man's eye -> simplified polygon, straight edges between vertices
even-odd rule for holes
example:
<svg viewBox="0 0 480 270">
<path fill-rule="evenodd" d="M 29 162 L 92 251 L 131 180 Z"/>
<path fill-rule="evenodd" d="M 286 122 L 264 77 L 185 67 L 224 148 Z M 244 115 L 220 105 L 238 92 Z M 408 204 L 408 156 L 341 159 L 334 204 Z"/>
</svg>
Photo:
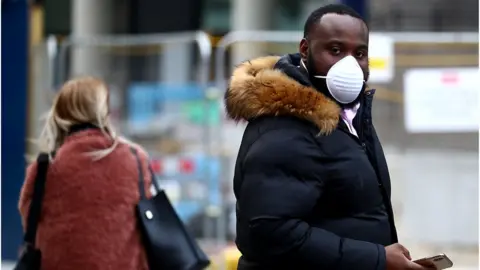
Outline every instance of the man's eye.
<svg viewBox="0 0 480 270">
<path fill-rule="evenodd" d="M 331 49 L 331 52 L 335 55 L 341 54 L 339 53 L 341 52 L 340 49 L 338 47 L 335 47 Z"/>
<path fill-rule="evenodd" d="M 364 58 L 365 57 L 365 53 L 363 51 L 359 51 L 358 53 L 357 51 L 356 57 L 359 58 Z"/>
</svg>

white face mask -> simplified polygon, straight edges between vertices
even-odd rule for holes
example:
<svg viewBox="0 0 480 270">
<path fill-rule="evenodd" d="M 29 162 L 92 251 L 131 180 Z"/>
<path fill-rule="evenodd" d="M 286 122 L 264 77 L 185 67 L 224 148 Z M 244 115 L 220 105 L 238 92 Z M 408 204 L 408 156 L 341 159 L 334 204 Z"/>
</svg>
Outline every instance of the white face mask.
<svg viewBox="0 0 480 270">
<path fill-rule="evenodd" d="M 335 98 L 340 104 L 347 104 L 353 102 L 358 96 L 362 90 L 364 82 L 364 75 L 362 70 L 355 58 L 349 55 L 340 60 L 330 68 L 326 76 L 313 76 L 316 78 L 326 79 L 326 84 L 329 91 L 333 98 Z M 305 64 L 301 61 L 302 66 L 306 69 Z"/>
</svg>

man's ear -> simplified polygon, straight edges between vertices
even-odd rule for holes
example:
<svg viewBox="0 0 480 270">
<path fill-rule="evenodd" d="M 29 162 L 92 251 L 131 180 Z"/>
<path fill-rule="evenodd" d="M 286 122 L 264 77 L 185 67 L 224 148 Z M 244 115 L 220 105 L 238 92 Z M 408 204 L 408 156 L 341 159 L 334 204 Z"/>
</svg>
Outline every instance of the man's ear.
<svg viewBox="0 0 480 270">
<path fill-rule="evenodd" d="M 365 82 L 368 82 L 370 75 L 370 58 L 368 58 L 368 62 L 367 66 L 365 70 L 362 69 L 362 70 L 364 74 L 364 78 Z"/>
<path fill-rule="evenodd" d="M 302 61 L 306 62 L 308 58 L 308 49 L 309 47 L 307 39 L 303 38 L 300 42 L 299 47 L 299 52 L 301 56 L 302 60 Z"/>
</svg>

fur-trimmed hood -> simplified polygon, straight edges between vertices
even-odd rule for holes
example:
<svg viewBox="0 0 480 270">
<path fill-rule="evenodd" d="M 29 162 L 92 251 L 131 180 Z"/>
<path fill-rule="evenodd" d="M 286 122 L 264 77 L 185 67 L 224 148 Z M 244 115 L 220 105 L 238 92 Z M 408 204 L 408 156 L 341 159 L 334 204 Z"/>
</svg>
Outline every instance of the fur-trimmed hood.
<svg viewBox="0 0 480 270">
<path fill-rule="evenodd" d="M 273 116 L 290 115 L 312 122 L 318 127 L 321 134 L 328 134 L 335 130 L 338 124 L 340 113 L 340 107 L 332 100 L 313 88 L 305 79 L 295 79 L 285 73 L 285 69 L 279 63 L 287 61 L 292 57 L 290 56 L 283 57 L 273 56 L 259 58 L 240 64 L 234 71 L 230 81 L 228 89 L 225 95 L 225 103 L 228 116 L 232 119 L 238 121 L 247 121 L 260 116 L 269 115 Z M 287 65 L 294 68 L 294 72 L 299 72 L 300 69 L 288 62 Z"/>
</svg>

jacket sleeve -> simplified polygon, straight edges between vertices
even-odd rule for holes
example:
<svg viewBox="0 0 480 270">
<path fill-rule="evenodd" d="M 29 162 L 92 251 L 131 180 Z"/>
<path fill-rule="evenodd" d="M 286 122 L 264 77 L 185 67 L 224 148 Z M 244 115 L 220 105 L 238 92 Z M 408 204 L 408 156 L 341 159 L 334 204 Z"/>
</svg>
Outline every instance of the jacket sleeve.
<svg viewBox="0 0 480 270">
<path fill-rule="evenodd" d="M 20 192 L 18 207 L 20 214 L 23 228 L 26 229 L 26 220 L 28 216 L 28 213 L 33 194 L 35 178 L 37 169 L 37 162 L 34 162 L 27 167 L 25 179 Z"/>
<path fill-rule="evenodd" d="M 244 160 L 243 167 L 243 181 L 238 201 L 242 215 L 242 219 L 248 220 L 249 224 L 250 236 L 253 252 L 259 257 L 266 260 L 280 262 L 285 259 L 296 262 L 309 269 L 376 269 L 381 270 L 385 269 L 385 251 L 383 246 L 377 244 L 340 237 L 328 231 L 311 226 L 305 221 L 311 213 L 322 194 L 324 177 L 322 173 L 321 165 L 323 158 L 319 148 L 311 135 L 295 130 L 275 130 L 263 134 L 251 147 Z"/>
</svg>

